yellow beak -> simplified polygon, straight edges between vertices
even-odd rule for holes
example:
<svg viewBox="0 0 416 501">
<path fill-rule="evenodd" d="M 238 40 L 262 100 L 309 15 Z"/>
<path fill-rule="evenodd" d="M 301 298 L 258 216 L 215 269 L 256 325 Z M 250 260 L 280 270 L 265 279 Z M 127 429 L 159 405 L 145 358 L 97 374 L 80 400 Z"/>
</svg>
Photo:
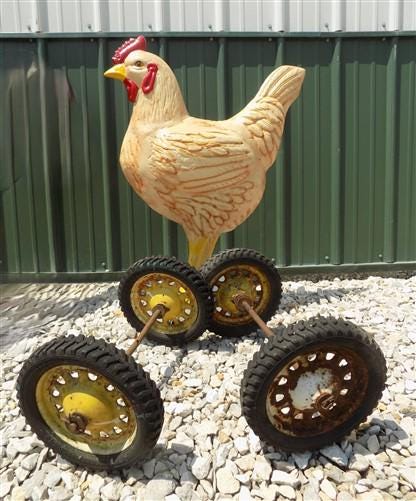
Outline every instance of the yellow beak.
<svg viewBox="0 0 416 501">
<path fill-rule="evenodd" d="M 105 72 L 104 75 L 106 77 L 116 79 L 123 81 L 125 80 L 126 76 L 126 68 L 124 64 L 117 64 Z"/>
</svg>

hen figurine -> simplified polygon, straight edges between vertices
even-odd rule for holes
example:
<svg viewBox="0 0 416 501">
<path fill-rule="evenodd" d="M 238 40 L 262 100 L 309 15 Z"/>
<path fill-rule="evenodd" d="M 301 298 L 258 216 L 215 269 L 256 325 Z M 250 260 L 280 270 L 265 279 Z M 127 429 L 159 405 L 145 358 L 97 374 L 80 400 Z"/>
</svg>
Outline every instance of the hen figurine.
<svg viewBox="0 0 416 501">
<path fill-rule="evenodd" d="M 134 104 L 130 123 L 121 147 L 120 162 L 124 175 L 137 194 L 153 209 L 164 216 L 182 225 L 189 243 L 189 263 L 197 269 L 211 256 L 219 236 L 234 229 L 250 216 L 261 200 L 265 189 L 266 172 L 274 162 L 280 145 L 286 113 L 299 94 L 304 77 L 304 69 L 293 66 L 281 66 L 269 75 L 252 101 L 240 112 L 228 120 L 213 121 L 190 117 L 174 73 L 165 61 L 156 55 L 146 51 L 146 39 L 142 36 L 126 41 L 113 55 L 114 66 L 106 72 L 105 76 L 123 81 L 130 99 Z"/>
</svg>

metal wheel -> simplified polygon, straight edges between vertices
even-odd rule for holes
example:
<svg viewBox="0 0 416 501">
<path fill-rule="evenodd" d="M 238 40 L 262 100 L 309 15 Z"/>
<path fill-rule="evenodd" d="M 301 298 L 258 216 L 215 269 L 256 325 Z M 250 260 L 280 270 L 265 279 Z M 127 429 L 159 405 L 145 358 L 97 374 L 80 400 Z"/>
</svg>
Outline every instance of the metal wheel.
<svg viewBox="0 0 416 501">
<path fill-rule="evenodd" d="M 113 346 L 91 338 L 69 336 L 52 341 L 39 349 L 26 361 L 18 378 L 18 396 L 21 408 L 33 430 L 47 445 L 70 461 L 94 469 L 109 469 L 125 467 L 145 457 L 155 444 L 160 433 L 163 420 L 163 409 L 159 394 L 154 384 L 135 362 Z"/>
<path fill-rule="evenodd" d="M 156 257 L 149 257 L 136 262 L 124 275 L 119 286 L 119 296 L 120 306 L 128 322 L 137 330 L 141 330 L 152 314 L 157 305 L 165 306 L 165 312 L 158 318 L 148 334 L 148 338 L 158 343 L 170 345 L 181 345 L 197 338 L 206 330 L 208 321 L 212 311 L 212 302 L 208 287 L 202 276 L 196 270 L 174 258 Z"/>
<path fill-rule="evenodd" d="M 340 439 L 367 417 L 377 403 L 385 384 L 386 372 L 384 357 L 375 342 L 364 331 L 349 323 L 333 319 L 320 319 L 306 323 L 302 322 L 286 329 L 281 328 L 261 349 L 250 363 L 244 375 L 241 395 L 243 411 L 249 424 L 262 439 L 274 446 L 289 450 L 315 449 Z"/>
<path fill-rule="evenodd" d="M 248 313 L 238 308 L 235 301 L 236 296 L 244 296 L 261 318 L 265 321 L 269 320 L 276 311 L 281 299 L 281 281 L 277 270 L 272 261 L 252 249 L 233 249 L 219 253 L 206 262 L 201 271 L 210 287 L 214 302 L 214 310 L 210 325 L 210 329 L 219 335 L 228 337 L 245 335 L 257 329 L 257 325 Z"/>
</svg>

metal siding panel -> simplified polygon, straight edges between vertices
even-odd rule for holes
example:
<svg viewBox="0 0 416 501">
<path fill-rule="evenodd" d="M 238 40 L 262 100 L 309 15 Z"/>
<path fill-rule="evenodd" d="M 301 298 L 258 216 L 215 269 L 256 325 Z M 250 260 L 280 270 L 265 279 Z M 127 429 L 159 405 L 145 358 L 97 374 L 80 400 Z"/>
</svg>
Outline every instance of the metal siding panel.
<svg viewBox="0 0 416 501">
<path fill-rule="evenodd" d="M 266 75 L 281 63 L 306 66 L 307 74 L 302 93 L 289 112 L 281 150 L 276 165 L 269 170 L 264 200 L 253 214 L 237 231 L 222 237 L 219 247 L 249 246 L 276 258 L 279 265 L 297 266 L 351 263 L 410 262 L 416 260 L 416 193 L 415 157 L 416 113 L 415 66 L 416 38 L 300 39 L 293 38 L 249 39 L 149 39 L 150 50 L 165 56 L 179 80 L 191 114 L 218 120 L 240 111 L 254 95 Z M 187 245 L 183 230 L 149 209 L 130 189 L 118 166 L 118 154 L 131 112 L 123 87 L 101 77 L 120 39 L 7 41 L 1 43 L 5 70 L 2 74 L 2 118 L 5 122 L 0 227 L 4 227 L 0 244 L 2 272 L 88 272 L 125 269 L 140 256 L 164 253 L 186 259 Z"/>
<path fill-rule="evenodd" d="M 305 32 L 336 31 L 340 30 L 357 31 L 416 30 L 416 2 L 408 0 L 357 0 L 350 2 L 339 0 L 298 0 L 291 2 L 280 0 L 208 0 L 138 0 L 134 2 L 127 0 L 74 0 L 70 2 L 66 0 L 4 0 L 1 5 L 2 21 L 2 31 L 19 32 L 95 32 L 108 30 L 115 32 L 155 32 L 162 31 L 166 32 L 179 31 L 193 32 L 206 31 L 267 32 L 274 31 Z"/>
<path fill-rule="evenodd" d="M 412 1 L 407 2 L 403 0 L 402 7 L 403 16 L 402 21 L 402 25 L 401 30 L 416 30 L 416 2 Z"/>
</svg>

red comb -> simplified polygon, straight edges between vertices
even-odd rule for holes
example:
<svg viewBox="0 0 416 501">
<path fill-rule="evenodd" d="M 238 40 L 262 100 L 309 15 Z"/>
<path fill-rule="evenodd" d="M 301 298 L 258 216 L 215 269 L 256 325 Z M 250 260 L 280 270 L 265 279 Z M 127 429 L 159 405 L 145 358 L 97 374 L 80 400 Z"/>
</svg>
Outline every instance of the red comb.
<svg viewBox="0 0 416 501">
<path fill-rule="evenodd" d="M 129 53 L 135 50 L 146 50 L 147 46 L 145 36 L 141 35 L 136 38 L 131 38 L 125 41 L 115 52 L 112 58 L 113 64 L 119 64 L 124 62 Z"/>
</svg>

